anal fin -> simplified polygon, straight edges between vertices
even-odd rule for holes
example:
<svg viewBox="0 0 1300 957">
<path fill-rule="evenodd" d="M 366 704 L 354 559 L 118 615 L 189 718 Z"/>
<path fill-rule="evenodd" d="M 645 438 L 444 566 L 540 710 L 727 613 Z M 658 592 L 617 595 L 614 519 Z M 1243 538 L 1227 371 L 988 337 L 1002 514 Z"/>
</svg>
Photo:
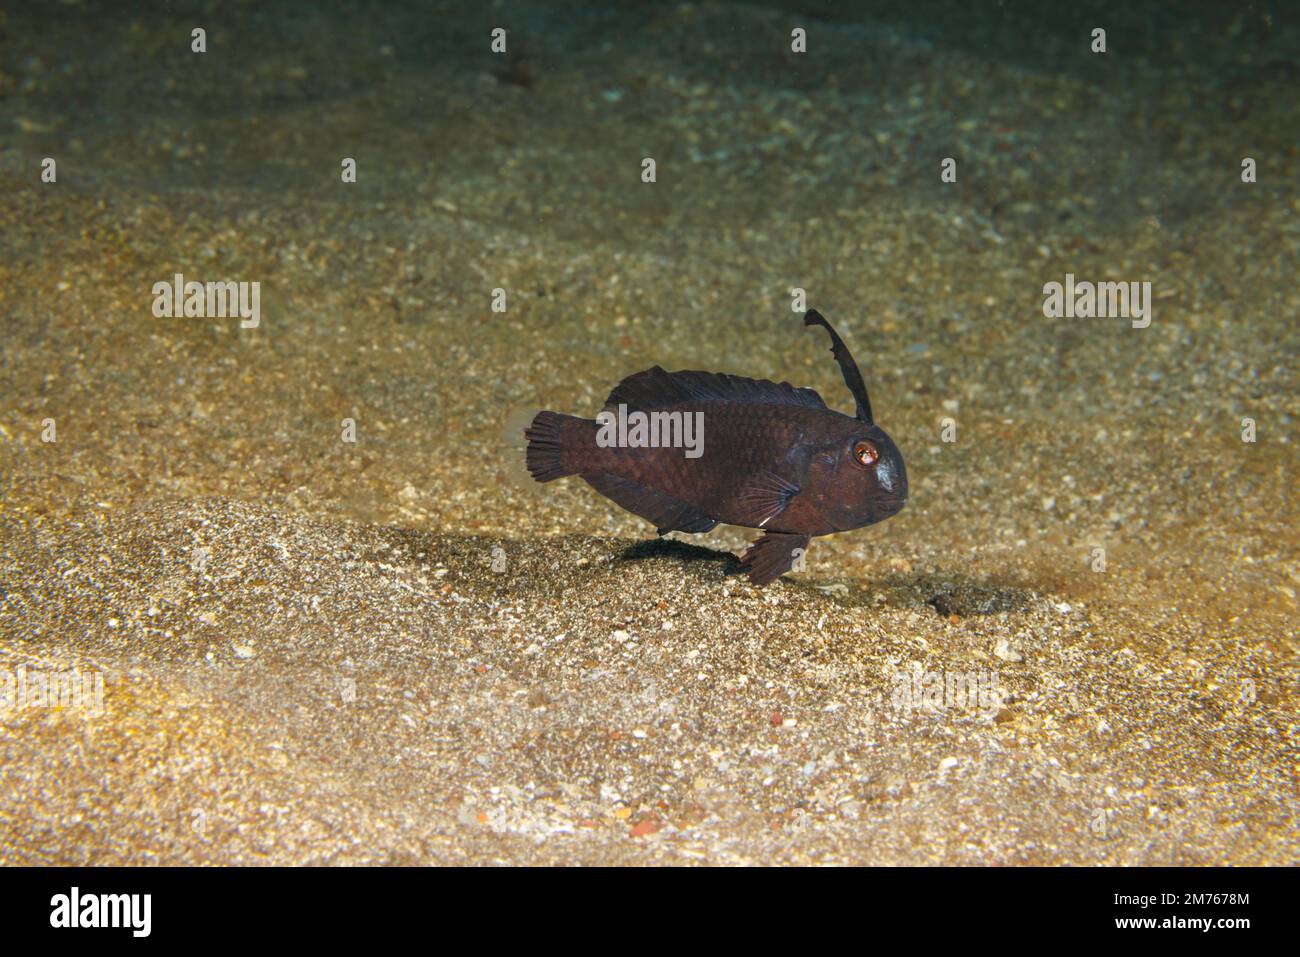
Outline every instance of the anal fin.
<svg viewBox="0 0 1300 957">
<path fill-rule="evenodd" d="M 674 530 L 692 533 L 706 533 L 716 525 L 716 521 L 698 509 L 674 497 L 608 473 L 583 473 L 581 477 L 598 492 L 607 497 L 623 508 L 653 523 L 660 536 Z"/>
</svg>

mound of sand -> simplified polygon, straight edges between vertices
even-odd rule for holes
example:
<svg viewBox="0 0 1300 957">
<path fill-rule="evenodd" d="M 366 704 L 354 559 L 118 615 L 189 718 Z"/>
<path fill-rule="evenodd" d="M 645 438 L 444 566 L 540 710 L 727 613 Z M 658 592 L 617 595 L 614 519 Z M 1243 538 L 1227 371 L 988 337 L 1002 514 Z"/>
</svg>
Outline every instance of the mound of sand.
<svg viewBox="0 0 1300 957">
<path fill-rule="evenodd" d="M 805 578 L 754 590 L 726 554 L 680 544 L 577 537 L 521 541 L 307 521 L 258 506 L 219 501 L 163 505 L 32 533 L 11 530 L 2 573 L 6 595 L 0 668 L 12 673 L 103 673 L 103 712 L 32 705 L 7 711 L 0 726 L 4 863 L 491 862 L 1281 862 L 1294 859 L 1282 712 L 1174 668 L 1097 638 L 1089 612 L 1033 592 L 957 580 L 939 587 L 910 576 L 891 577 L 869 593 Z"/>
</svg>

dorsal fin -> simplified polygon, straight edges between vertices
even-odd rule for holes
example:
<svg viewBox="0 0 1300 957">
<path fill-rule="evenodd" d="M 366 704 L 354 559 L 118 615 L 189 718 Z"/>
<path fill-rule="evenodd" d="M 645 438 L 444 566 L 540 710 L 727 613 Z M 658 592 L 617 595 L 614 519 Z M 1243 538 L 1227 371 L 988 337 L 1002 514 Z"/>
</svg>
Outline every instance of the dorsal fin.
<svg viewBox="0 0 1300 957">
<path fill-rule="evenodd" d="M 813 389 L 795 387 L 787 382 L 778 383 L 725 374 L 694 371 L 667 372 L 658 365 L 650 369 L 628 376 L 613 389 L 605 403 L 606 410 L 616 409 L 619 404 L 625 404 L 629 410 L 646 411 L 690 402 L 711 401 L 748 402 L 758 404 L 777 404 L 826 409 L 825 403 Z"/>
<path fill-rule="evenodd" d="M 873 424 L 873 419 L 869 397 L 859 369 L 851 353 L 827 320 L 816 310 L 811 309 L 806 312 L 804 319 L 804 325 L 821 325 L 828 331 L 832 344 L 831 351 L 838 364 L 847 387 L 856 400 L 856 418 L 868 424 Z"/>
</svg>

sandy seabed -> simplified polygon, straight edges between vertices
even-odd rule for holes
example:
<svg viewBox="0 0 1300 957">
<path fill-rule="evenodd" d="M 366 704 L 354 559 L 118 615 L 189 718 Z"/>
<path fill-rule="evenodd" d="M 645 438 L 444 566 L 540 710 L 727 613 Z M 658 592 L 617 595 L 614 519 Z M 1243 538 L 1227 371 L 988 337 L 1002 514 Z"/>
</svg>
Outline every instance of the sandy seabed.
<svg viewBox="0 0 1300 957">
<path fill-rule="evenodd" d="M 4 331 L 0 421 L 0 675 L 101 675 L 103 709 L 32 705 L 0 712 L 0 863 L 860 863 L 1293 864 L 1300 862 L 1295 453 L 1300 162 L 1294 82 L 1275 52 L 1296 35 L 1201 24 L 1230 47 L 1231 61 L 1169 81 L 1156 53 L 1091 61 L 1085 47 L 1056 50 L 1054 70 L 864 20 L 813 23 L 817 57 L 799 60 L 781 47 L 798 15 L 759 7 L 709 3 L 603 13 L 575 3 L 517 19 L 529 56 L 498 77 L 473 9 L 416 29 L 400 4 L 349 29 L 244 8 L 213 24 L 208 54 L 189 55 L 183 15 L 31 24 L 13 11 L 0 76 L 0 308 Z M 789 380 L 851 407 L 823 337 L 790 309 L 794 285 L 834 322 L 863 365 L 878 418 L 907 455 L 912 501 L 889 523 L 814 542 L 806 568 L 763 590 L 746 582 L 733 557 L 753 534 L 734 529 L 664 540 L 576 480 L 537 486 L 523 473 L 521 425 L 539 407 L 592 416 L 615 381 L 655 364 Z M 1153 322 L 1044 318 L 1042 287 L 1066 277 L 1152 282 Z M 175 275 L 261 282 L 261 322 L 153 316 L 151 286 Z M 958 157 L 958 183 L 938 182 L 942 156 Z M 1240 183 L 1241 156 L 1258 160 L 1259 182 Z M 357 159 L 358 183 L 340 183 L 340 157 Z M 657 158 L 658 182 L 641 183 L 642 157 Z M 40 183 L 42 158 L 58 160 L 57 183 Z"/>
</svg>

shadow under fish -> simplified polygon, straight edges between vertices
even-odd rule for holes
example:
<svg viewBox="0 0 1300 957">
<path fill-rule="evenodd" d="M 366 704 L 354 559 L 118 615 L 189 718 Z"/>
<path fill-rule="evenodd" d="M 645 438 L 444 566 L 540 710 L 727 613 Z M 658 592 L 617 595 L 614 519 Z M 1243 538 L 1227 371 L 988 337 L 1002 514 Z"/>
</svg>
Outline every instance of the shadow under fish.
<svg viewBox="0 0 1300 957">
<path fill-rule="evenodd" d="M 661 536 L 671 531 L 705 533 L 722 523 L 764 530 L 740 559 L 754 585 L 766 585 L 800 564 L 812 537 L 873 525 L 899 512 L 907 501 L 908 488 L 903 456 L 891 438 L 874 422 L 867 390 L 856 362 L 829 322 L 815 310 L 806 312 L 803 324 L 824 326 L 831 338 L 831 351 L 856 402 L 855 417 L 836 412 L 812 389 L 724 374 L 693 371 L 668 372 L 657 366 L 627 377 L 615 387 L 595 420 L 548 411 L 539 412 L 525 431 L 527 469 L 539 483 L 576 474 L 621 507 L 653 523 Z"/>
</svg>

